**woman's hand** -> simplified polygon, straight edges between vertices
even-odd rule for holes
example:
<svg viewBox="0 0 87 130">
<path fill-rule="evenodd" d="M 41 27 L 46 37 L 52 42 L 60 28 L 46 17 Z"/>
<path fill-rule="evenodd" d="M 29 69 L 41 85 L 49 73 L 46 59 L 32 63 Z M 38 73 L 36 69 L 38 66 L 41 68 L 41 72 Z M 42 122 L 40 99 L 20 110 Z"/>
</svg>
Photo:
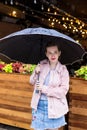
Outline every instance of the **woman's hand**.
<svg viewBox="0 0 87 130">
<path fill-rule="evenodd" d="M 36 90 L 41 91 L 42 90 L 42 86 L 38 80 L 37 79 L 35 86 L 36 86 Z"/>
<path fill-rule="evenodd" d="M 35 72 L 36 74 L 40 73 L 40 65 L 39 63 L 36 67 Z"/>
</svg>

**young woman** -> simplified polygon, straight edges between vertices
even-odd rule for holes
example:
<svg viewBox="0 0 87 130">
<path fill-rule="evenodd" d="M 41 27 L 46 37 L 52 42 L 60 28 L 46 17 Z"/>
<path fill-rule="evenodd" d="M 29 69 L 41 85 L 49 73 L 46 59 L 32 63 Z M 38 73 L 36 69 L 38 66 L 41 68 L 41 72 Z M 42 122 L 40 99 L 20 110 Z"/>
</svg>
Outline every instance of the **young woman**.
<svg viewBox="0 0 87 130">
<path fill-rule="evenodd" d="M 32 122 L 31 127 L 35 129 L 36 130 L 59 130 L 57 129 L 65 125 L 66 125 L 65 116 L 65 115 L 68 111 L 68 106 L 67 102 L 66 95 L 69 89 L 69 74 L 65 66 L 60 63 L 59 60 L 58 60 L 61 54 L 60 48 L 56 42 L 55 40 L 50 42 L 49 42 L 46 47 L 46 51 L 45 51 L 47 59 L 40 62 L 40 64 L 38 64 L 35 70 L 31 76 L 30 79 L 30 83 L 34 86 L 34 90 L 31 102 L 32 112 Z M 38 79 L 38 72 L 39 74 L 39 82 Z"/>
</svg>

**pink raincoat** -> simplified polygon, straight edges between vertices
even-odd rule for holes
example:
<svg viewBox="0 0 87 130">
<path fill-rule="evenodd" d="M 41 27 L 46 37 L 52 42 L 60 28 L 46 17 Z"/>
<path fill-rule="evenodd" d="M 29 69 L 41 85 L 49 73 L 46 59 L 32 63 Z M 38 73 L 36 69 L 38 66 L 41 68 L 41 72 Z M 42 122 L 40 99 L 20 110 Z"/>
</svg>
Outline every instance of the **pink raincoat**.
<svg viewBox="0 0 87 130">
<path fill-rule="evenodd" d="M 48 61 L 46 60 L 45 60 L 40 63 L 41 68 L 39 80 L 43 87 L 42 88 L 42 93 L 46 94 L 48 99 L 48 117 L 51 118 L 58 118 L 66 114 L 69 110 L 68 111 L 68 106 L 67 102 L 66 95 L 69 89 L 69 74 L 65 65 L 62 65 L 59 61 L 54 71 L 51 71 L 50 70 L 50 66 Z M 36 89 L 34 86 L 34 90 L 31 102 L 31 107 L 37 110 L 38 103 L 40 98 L 41 93 L 35 93 L 35 89 Z M 35 70 L 34 72 L 31 76 L 30 79 L 30 83 L 35 86 L 35 83 L 37 79 L 37 74 L 35 74 Z M 48 86 L 43 85 L 45 78 L 49 72 L 50 71 L 50 75 L 49 84 Z"/>
</svg>

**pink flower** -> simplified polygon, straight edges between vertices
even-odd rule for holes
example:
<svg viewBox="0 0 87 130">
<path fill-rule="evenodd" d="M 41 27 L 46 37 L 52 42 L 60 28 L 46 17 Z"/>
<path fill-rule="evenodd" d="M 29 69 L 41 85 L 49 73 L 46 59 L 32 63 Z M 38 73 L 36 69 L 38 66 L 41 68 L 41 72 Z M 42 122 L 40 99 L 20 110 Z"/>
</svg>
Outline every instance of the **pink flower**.
<svg viewBox="0 0 87 130">
<path fill-rule="evenodd" d="M 0 62 L 0 71 L 2 71 L 2 70 L 5 65 L 6 64 L 1 64 Z"/>
</svg>

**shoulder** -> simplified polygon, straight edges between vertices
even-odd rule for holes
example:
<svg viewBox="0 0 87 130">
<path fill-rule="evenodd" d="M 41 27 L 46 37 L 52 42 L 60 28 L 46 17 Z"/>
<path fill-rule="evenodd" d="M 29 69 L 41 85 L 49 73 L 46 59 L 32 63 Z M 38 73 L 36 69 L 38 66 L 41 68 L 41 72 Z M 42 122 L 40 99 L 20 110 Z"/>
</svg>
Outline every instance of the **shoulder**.
<svg viewBox="0 0 87 130">
<path fill-rule="evenodd" d="M 66 65 L 64 65 L 59 62 L 58 61 L 57 68 L 58 73 L 59 72 L 64 71 L 62 72 L 67 71 L 68 71 Z"/>
<path fill-rule="evenodd" d="M 62 64 L 58 61 L 57 68 L 56 66 L 57 70 L 61 71 L 59 70 L 66 68 L 66 66 Z"/>
</svg>

